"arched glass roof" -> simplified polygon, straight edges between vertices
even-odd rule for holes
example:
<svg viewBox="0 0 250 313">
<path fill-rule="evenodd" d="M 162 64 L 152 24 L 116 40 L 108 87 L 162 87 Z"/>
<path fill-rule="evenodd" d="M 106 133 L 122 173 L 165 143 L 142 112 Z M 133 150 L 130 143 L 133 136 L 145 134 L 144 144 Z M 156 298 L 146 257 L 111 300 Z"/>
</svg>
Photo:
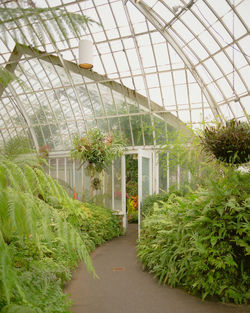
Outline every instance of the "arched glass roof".
<svg viewBox="0 0 250 313">
<path fill-rule="evenodd" d="M 249 22 L 250 0 L 185 0 L 85 0 L 52 0 L 15 1 L 5 0 L 0 3 L 0 66 L 15 74 L 19 78 L 0 88 L 0 140 L 5 141 L 9 138 L 22 133 L 30 133 L 37 148 L 48 143 L 53 150 L 64 150 L 70 148 L 73 133 L 82 133 L 92 127 L 100 127 L 106 131 L 117 130 L 125 132 L 131 146 L 158 144 L 156 135 L 149 136 L 145 130 L 148 125 L 162 125 L 163 121 L 167 121 L 168 127 L 183 127 L 184 123 L 190 124 L 195 128 L 205 121 L 224 121 L 231 118 L 249 121 L 250 105 L 250 72 L 249 68 L 250 52 Z M 91 39 L 94 44 L 94 66 L 93 71 L 78 68 L 78 39 Z M 95 21 L 85 25 L 82 19 L 78 19 L 79 27 L 72 27 L 71 21 L 78 18 L 72 13 L 86 16 Z M 57 11 L 45 11 L 49 7 L 57 8 Z M 35 8 L 44 8 L 38 14 Z"/>
</svg>

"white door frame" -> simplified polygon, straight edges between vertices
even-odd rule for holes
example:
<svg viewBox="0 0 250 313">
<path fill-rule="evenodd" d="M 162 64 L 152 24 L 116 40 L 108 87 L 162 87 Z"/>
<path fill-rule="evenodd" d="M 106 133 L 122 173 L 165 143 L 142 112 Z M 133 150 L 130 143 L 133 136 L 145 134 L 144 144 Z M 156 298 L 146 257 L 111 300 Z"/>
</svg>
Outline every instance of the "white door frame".
<svg viewBox="0 0 250 313">
<path fill-rule="evenodd" d="M 150 187 L 149 194 L 155 193 L 159 193 L 159 172 L 158 155 L 157 151 L 153 150 L 148 150 L 141 148 L 143 149 L 136 149 L 124 151 L 124 152 L 121 158 L 122 160 L 122 202 L 123 222 L 123 226 L 126 231 L 127 225 L 126 199 L 126 163 L 125 156 L 133 154 L 138 155 L 138 237 L 140 237 L 141 215 L 141 209 L 142 189 L 142 175 L 139 174 L 139 170 L 142 174 L 142 157 L 150 158 L 149 166 L 150 166 L 149 170 L 150 178 Z"/>
</svg>

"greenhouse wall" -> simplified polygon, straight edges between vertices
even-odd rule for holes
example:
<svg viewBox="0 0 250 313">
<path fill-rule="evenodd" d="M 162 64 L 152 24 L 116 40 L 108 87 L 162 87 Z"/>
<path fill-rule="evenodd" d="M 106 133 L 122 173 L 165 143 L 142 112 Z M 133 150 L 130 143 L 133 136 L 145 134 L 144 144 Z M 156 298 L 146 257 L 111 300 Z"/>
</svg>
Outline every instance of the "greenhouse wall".
<svg viewBox="0 0 250 313">
<path fill-rule="evenodd" d="M 70 195 L 74 198 L 84 202 L 89 201 L 93 201 L 98 204 L 119 212 L 123 212 L 122 193 L 122 177 L 123 173 L 122 168 L 122 158 L 117 159 L 104 172 L 99 174 L 100 184 L 99 188 L 96 190 L 91 184 L 91 179 L 86 168 L 79 163 L 81 162 L 70 159 L 70 157 L 65 155 L 50 156 L 48 163 L 49 165 L 48 172 L 51 176 L 59 181 L 67 190 Z M 169 150 L 168 152 L 158 157 L 158 153 L 154 153 L 153 162 L 152 166 L 154 173 L 152 176 L 153 193 L 167 192 L 171 189 L 180 189 L 191 182 L 191 175 L 188 169 L 184 165 L 180 166 L 174 158 L 174 157 Z"/>
</svg>

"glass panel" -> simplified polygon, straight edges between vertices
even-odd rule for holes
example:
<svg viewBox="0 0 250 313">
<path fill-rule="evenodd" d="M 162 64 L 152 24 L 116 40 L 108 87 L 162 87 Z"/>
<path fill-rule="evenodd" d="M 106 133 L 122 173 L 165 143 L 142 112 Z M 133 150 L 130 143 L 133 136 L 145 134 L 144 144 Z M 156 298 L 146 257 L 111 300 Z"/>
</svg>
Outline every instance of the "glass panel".
<svg viewBox="0 0 250 313">
<path fill-rule="evenodd" d="M 174 154 L 170 152 L 169 155 L 169 177 L 170 183 L 169 181 L 169 186 L 173 188 L 170 189 L 177 189 L 177 169 L 176 154 Z"/>
<path fill-rule="evenodd" d="M 114 162 L 114 210 L 117 211 L 122 211 L 122 188 L 121 169 L 121 158 L 117 158 Z"/>
<path fill-rule="evenodd" d="M 167 178 L 167 153 L 163 154 L 159 154 L 159 189 L 160 193 L 166 191 L 167 191 L 167 185 L 168 187 Z"/>
<path fill-rule="evenodd" d="M 78 161 L 76 161 L 75 164 L 75 196 L 74 194 L 75 198 L 75 199 L 79 199 L 79 201 L 82 197 L 82 170 L 80 166 L 80 162 Z"/>
<path fill-rule="evenodd" d="M 151 120 L 150 115 L 143 115 L 142 118 L 143 127 L 145 143 L 147 145 L 152 145 L 154 144 L 153 137 L 153 129 Z"/>
<path fill-rule="evenodd" d="M 91 180 L 88 171 L 84 166 L 82 170 L 83 171 L 82 184 L 81 200 L 85 202 L 85 201 L 89 201 L 91 198 Z"/>
<path fill-rule="evenodd" d="M 184 165 L 186 164 L 182 164 L 180 168 L 180 187 L 182 187 L 188 184 L 188 171 L 187 166 Z"/>
<path fill-rule="evenodd" d="M 58 180 L 60 183 L 65 182 L 65 158 L 58 158 Z"/>
<path fill-rule="evenodd" d="M 143 145 L 142 128 L 141 127 L 141 117 L 139 116 L 131 116 L 131 124 L 133 132 L 134 144 L 139 146 L 142 145 Z"/>
<path fill-rule="evenodd" d="M 73 191 L 73 161 L 71 159 L 67 159 L 66 173 L 67 175 L 67 182 L 72 189 Z"/>
<path fill-rule="evenodd" d="M 55 180 L 56 178 L 56 159 L 50 159 L 50 164 L 49 162 L 50 166 L 50 174 Z"/>
<path fill-rule="evenodd" d="M 112 166 L 108 166 L 110 167 L 104 172 L 103 181 L 104 179 L 103 186 L 103 196 L 104 200 L 103 202 L 104 206 L 111 209 L 112 207 Z"/>
<path fill-rule="evenodd" d="M 131 146 L 132 144 L 131 131 L 130 124 L 131 122 L 129 117 L 127 116 L 123 117 L 121 117 L 120 120 L 121 131 L 126 139 L 127 140 L 126 142 L 127 146 Z"/>
<path fill-rule="evenodd" d="M 142 201 L 148 194 L 149 196 L 150 190 L 150 175 L 149 171 L 150 167 L 150 159 L 148 158 L 142 157 Z"/>
</svg>

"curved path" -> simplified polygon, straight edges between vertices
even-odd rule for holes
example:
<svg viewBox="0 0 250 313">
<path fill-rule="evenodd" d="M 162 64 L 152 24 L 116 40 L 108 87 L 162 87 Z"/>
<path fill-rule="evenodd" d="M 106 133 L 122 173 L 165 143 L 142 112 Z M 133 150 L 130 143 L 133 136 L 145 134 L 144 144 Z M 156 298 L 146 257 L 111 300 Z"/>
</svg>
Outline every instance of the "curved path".
<svg viewBox="0 0 250 313">
<path fill-rule="evenodd" d="M 83 263 L 74 273 L 72 281 L 65 288 L 65 292 L 72 295 L 73 303 L 72 311 L 75 313 L 245 313 L 249 312 L 249 307 L 209 302 L 207 301 L 203 302 L 198 298 L 194 297 L 179 289 L 174 289 L 167 286 L 159 286 L 157 281 L 150 274 L 142 271 L 140 263 L 136 259 L 136 249 L 135 244 L 137 236 L 137 225 L 131 224 L 129 227 L 126 235 L 113 240 L 96 249 L 92 256 L 93 261 L 96 272 L 100 279 L 93 279 L 93 275 L 88 273 Z"/>
</svg>

